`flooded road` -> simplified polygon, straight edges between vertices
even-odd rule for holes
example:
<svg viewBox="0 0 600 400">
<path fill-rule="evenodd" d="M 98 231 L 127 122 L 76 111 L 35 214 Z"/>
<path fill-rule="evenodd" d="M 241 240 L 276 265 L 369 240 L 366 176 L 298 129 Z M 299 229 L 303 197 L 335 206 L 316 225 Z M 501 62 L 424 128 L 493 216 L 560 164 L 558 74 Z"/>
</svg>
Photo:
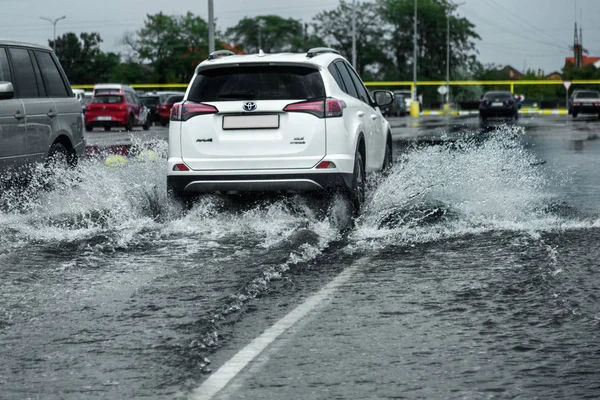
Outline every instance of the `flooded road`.
<svg viewBox="0 0 600 400">
<path fill-rule="evenodd" d="M 600 313 L 597 290 L 600 229 L 600 124 L 591 120 L 566 121 L 564 117 L 523 117 L 518 124 L 480 127 L 475 119 L 421 119 L 417 127 L 399 120 L 394 130 L 396 167 L 388 177 L 375 177 L 362 215 L 353 222 L 342 199 L 327 204 L 317 197 L 296 196 L 243 199 L 206 196 L 187 211 L 166 197 L 166 144 L 160 132 L 135 144 L 152 149 L 154 157 L 130 155 L 125 165 L 107 168 L 101 155 L 84 160 L 76 170 L 31 182 L 30 188 L 6 190 L 0 197 L 0 344 L 0 398 L 81 399 L 186 398 L 250 341 L 352 265 L 353 273 L 328 301 L 285 334 L 216 396 L 220 398 L 526 398 L 592 398 L 598 394 L 600 347 L 598 340 Z"/>
</svg>

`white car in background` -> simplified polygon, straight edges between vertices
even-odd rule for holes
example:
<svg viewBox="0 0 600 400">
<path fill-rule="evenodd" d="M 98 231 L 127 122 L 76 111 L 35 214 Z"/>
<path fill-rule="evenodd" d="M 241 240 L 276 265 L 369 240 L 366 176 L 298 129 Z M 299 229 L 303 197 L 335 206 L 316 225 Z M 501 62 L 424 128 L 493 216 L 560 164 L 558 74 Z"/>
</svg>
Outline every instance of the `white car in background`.
<svg viewBox="0 0 600 400">
<path fill-rule="evenodd" d="M 366 173 L 380 171 L 390 167 L 392 162 L 392 137 L 389 123 L 382 115 L 379 108 L 389 105 L 393 100 L 392 92 L 382 90 L 373 92 L 373 100 L 353 67 L 333 49 L 317 48 L 301 54 L 269 54 L 237 55 L 225 50 L 212 53 L 209 58 L 198 66 L 183 100 L 173 106 L 170 120 L 167 181 L 170 194 L 179 199 L 202 193 L 218 192 L 273 191 L 294 192 L 340 190 L 348 195 L 357 211 L 365 198 Z"/>
</svg>

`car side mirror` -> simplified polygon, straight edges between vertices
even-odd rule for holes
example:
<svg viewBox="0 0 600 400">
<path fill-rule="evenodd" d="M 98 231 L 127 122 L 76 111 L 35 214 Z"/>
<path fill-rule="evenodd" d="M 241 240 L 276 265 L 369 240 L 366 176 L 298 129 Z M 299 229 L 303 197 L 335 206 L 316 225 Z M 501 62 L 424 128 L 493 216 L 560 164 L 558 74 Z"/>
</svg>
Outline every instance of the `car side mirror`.
<svg viewBox="0 0 600 400">
<path fill-rule="evenodd" d="M 0 81 L 0 100 L 10 99 L 14 98 L 14 88 L 11 82 L 4 81 Z"/>
<path fill-rule="evenodd" d="M 376 105 L 380 107 L 382 107 L 389 106 L 394 100 L 394 96 L 392 92 L 385 90 L 377 90 L 373 92 L 373 93 Z"/>
</svg>

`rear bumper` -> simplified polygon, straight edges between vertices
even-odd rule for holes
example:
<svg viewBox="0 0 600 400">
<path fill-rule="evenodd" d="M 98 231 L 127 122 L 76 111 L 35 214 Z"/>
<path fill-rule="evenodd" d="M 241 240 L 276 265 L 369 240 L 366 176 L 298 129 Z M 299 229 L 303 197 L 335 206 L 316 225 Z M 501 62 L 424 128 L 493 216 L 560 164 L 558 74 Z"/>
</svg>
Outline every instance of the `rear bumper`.
<svg viewBox="0 0 600 400">
<path fill-rule="evenodd" d="M 573 106 L 571 112 L 571 113 L 575 113 L 588 114 L 586 113 L 593 114 L 600 114 L 600 107 L 598 106 Z"/>
<path fill-rule="evenodd" d="M 324 172 L 322 173 L 297 173 L 234 175 L 167 175 L 167 185 L 169 190 L 179 193 L 210 193 L 219 192 L 223 193 L 236 192 L 280 192 L 300 192 L 350 188 L 352 184 L 353 174 L 336 172 Z"/>
<path fill-rule="evenodd" d="M 511 117 L 519 113 L 518 112 L 518 111 L 512 108 L 489 108 L 487 109 L 480 109 L 479 112 L 482 117 Z"/>
</svg>

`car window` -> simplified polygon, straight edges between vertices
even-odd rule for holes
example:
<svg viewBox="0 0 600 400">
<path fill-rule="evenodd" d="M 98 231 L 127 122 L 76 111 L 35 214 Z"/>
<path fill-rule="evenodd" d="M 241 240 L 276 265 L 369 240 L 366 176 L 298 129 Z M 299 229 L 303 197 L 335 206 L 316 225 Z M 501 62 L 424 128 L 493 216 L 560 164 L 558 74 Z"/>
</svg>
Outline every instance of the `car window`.
<svg viewBox="0 0 600 400">
<path fill-rule="evenodd" d="M 158 103 L 159 98 L 157 97 L 143 97 L 139 99 L 141 100 L 142 104 L 147 105 L 157 105 Z"/>
<path fill-rule="evenodd" d="M 355 87 L 351 77 L 348 71 L 343 62 L 339 61 L 334 64 L 338 70 L 346 88 L 346 93 L 355 98 L 359 99 L 358 93 Z"/>
<path fill-rule="evenodd" d="M 49 52 L 35 51 L 35 55 L 43 78 L 47 94 L 51 97 L 69 97 L 70 95 L 62 76 L 53 58 Z"/>
<path fill-rule="evenodd" d="M 175 95 L 177 96 L 172 96 L 167 99 L 166 102 L 166 103 L 173 104 L 182 101 L 184 96 L 182 95 Z"/>
<path fill-rule="evenodd" d="M 339 88 L 343 91 L 347 93 L 348 93 L 343 81 L 338 70 L 334 64 L 333 61 L 328 67 L 329 72 L 331 73 Z"/>
<path fill-rule="evenodd" d="M 502 99 L 507 100 L 512 99 L 515 97 L 509 92 L 490 92 L 485 95 L 485 98 L 490 99 Z"/>
<path fill-rule="evenodd" d="M 13 84 L 15 84 L 15 89 L 19 97 L 24 98 L 34 98 L 39 96 L 37 85 L 32 62 L 28 50 L 17 48 L 10 48 L 9 50 L 13 63 L 13 68 L 15 75 Z"/>
<path fill-rule="evenodd" d="M 35 57 L 31 51 L 30 52 L 30 56 L 33 61 L 32 63 L 34 68 L 34 72 L 36 80 L 39 95 L 45 97 L 46 97 L 47 93 L 44 84 L 38 62 L 35 61 Z"/>
<path fill-rule="evenodd" d="M 189 94 L 188 99 L 195 102 L 216 101 L 264 100 L 294 100 L 320 98 L 325 98 L 325 89 L 320 73 L 316 68 L 300 66 L 245 66 L 201 70 L 195 80 Z"/>
<path fill-rule="evenodd" d="M 371 100 L 367 90 L 364 86 L 361 80 L 353 68 L 345 63 L 344 64 L 348 70 L 358 93 L 358 98 L 364 102 L 370 105 Z"/>
<path fill-rule="evenodd" d="M 118 95 L 110 96 L 104 95 L 102 96 L 97 96 L 93 97 L 91 103 L 96 104 L 113 104 L 122 103 L 123 101 L 123 96 Z"/>
<path fill-rule="evenodd" d="M 6 50 L 5 48 L 0 48 L 0 81 L 12 82 L 12 78 L 10 72 Z"/>
<path fill-rule="evenodd" d="M 587 91 L 585 92 L 579 92 L 576 94 L 576 98 L 600 98 L 600 93 L 591 91 Z"/>
</svg>

